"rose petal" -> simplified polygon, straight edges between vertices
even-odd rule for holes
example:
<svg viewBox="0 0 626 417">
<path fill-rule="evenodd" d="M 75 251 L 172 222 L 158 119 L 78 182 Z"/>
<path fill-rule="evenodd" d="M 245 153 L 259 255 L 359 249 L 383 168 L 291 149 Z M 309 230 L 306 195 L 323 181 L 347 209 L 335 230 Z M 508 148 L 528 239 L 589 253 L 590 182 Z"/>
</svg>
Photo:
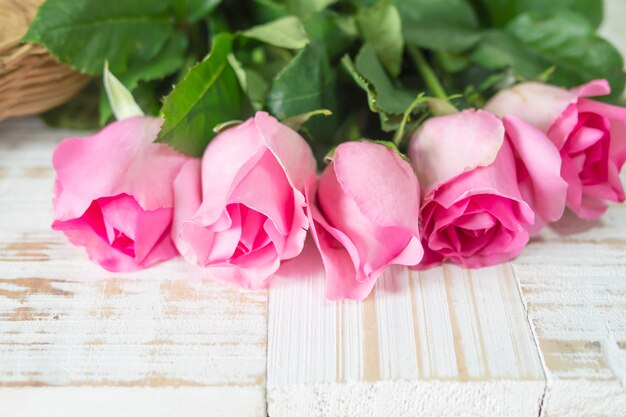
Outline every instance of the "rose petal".
<svg viewBox="0 0 626 417">
<path fill-rule="evenodd" d="M 467 110 L 460 113 L 432 118 L 425 122 L 413 137 L 409 145 L 408 155 L 413 162 L 425 196 L 445 182 L 477 167 L 484 167 L 493 163 L 502 145 L 504 138 L 504 129 L 500 120 L 491 114 L 480 110 Z"/>
<path fill-rule="evenodd" d="M 569 90 L 572 94 L 574 94 L 578 97 L 583 97 L 604 96 L 610 94 L 611 90 L 609 83 L 606 79 L 597 79 L 581 85 L 577 87 L 573 88 Z"/>
<path fill-rule="evenodd" d="M 310 176 L 316 172 L 316 163 L 311 149 L 304 139 L 297 132 L 285 125 L 280 123 L 274 118 L 264 112 L 257 112 L 254 118 L 254 123 L 263 142 L 276 158 L 286 173 L 289 183 L 296 189 L 302 191 L 306 181 Z"/>
<path fill-rule="evenodd" d="M 574 92 L 546 84 L 535 82 L 525 82 L 499 92 L 487 103 L 484 109 L 500 117 L 511 116 L 516 116 L 536 127 L 543 132 L 547 132 L 551 125 L 565 110 L 571 104 L 576 103 L 578 95 Z"/>
<path fill-rule="evenodd" d="M 199 160 L 191 159 L 183 165 L 173 184 L 174 192 L 174 212 L 172 226 L 172 239 L 181 255 L 188 261 L 194 264 L 200 264 L 200 260 L 206 259 L 208 249 L 204 249 L 197 253 L 191 243 L 193 239 L 190 239 L 187 233 L 193 233 L 193 231 L 184 232 L 183 227 L 186 223 L 191 222 L 194 216 L 201 204 L 201 164 Z"/>
<path fill-rule="evenodd" d="M 370 142 L 347 142 L 338 146 L 334 152 L 333 165 L 336 178 L 342 189 L 336 192 L 344 194 L 354 201 L 360 212 L 367 218 L 380 226 L 404 227 L 408 230 L 415 230 L 417 226 L 420 194 L 418 181 L 412 167 L 394 151 L 382 145 Z M 368 172 L 364 172 L 365 167 L 372 167 Z"/>
<path fill-rule="evenodd" d="M 519 161 L 518 168 L 523 170 L 522 174 L 518 176 L 520 191 L 524 200 L 528 203 L 535 213 L 535 221 L 531 233 L 537 233 L 545 224 L 558 220 L 562 215 L 564 210 L 568 186 L 561 176 L 561 157 L 556 147 L 542 132 L 517 117 L 510 116 L 503 119 L 507 136 L 516 152 Z"/>
<path fill-rule="evenodd" d="M 180 167 L 188 158 L 165 145 L 152 143 L 156 137 L 163 121 L 157 118 L 147 117 L 134 117 L 113 123 L 94 135 L 88 137 L 66 139 L 56 147 L 53 157 L 53 164 L 57 174 L 57 181 L 62 185 L 63 193 L 55 194 L 55 219 L 60 221 L 81 217 L 94 199 L 125 194 L 133 197 L 144 210 L 154 210 L 166 207 L 172 207 L 173 202 L 171 185 Z"/>
</svg>

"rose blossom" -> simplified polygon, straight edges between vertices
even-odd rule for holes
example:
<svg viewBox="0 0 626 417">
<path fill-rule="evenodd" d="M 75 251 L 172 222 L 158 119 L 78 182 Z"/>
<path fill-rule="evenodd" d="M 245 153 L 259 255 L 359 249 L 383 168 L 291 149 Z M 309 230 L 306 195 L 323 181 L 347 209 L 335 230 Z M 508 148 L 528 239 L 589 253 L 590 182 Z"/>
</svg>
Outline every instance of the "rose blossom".
<svg viewBox="0 0 626 417">
<path fill-rule="evenodd" d="M 151 117 L 134 117 L 113 123 L 94 135 L 82 138 L 72 138 L 62 141 L 55 150 L 52 163 L 57 174 L 54 189 L 54 216 L 53 229 L 63 231 L 73 244 L 85 247 L 91 259 L 109 271 L 129 271 L 143 268 L 178 255 L 170 236 L 170 229 L 173 211 L 173 195 L 172 184 L 182 165 L 189 159 L 165 145 L 152 143 L 156 137 L 163 120 Z"/>
<path fill-rule="evenodd" d="M 479 267 L 500 263 L 516 257 L 528 242 L 530 234 L 546 223 L 560 218 L 564 209 L 566 185 L 559 175 L 560 161 L 557 149 L 539 130 L 514 117 L 499 119 L 492 114 L 481 110 L 467 110 L 451 115 L 431 118 L 415 133 L 410 142 L 408 155 L 413 162 L 424 193 L 421 208 L 422 237 L 425 253 L 420 269 L 436 265 L 448 260 L 466 267 Z"/>
<path fill-rule="evenodd" d="M 377 278 L 389 264 L 416 265 L 424 255 L 419 238 L 419 185 L 413 169 L 397 152 L 377 143 L 364 141 L 343 143 L 336 148 L 332 162 L 323 172 L 317 185 L 312 179 L 307 186 L 308 212 L 311 224 L 311 233 L 320 251 L 326 272 L 326 296 L 330 299 L 364 299 L 371 291 Z"/>
<path fill-rule="evenodd" d="M 607 201 L 623 202 L 625 198 L 624 190 L 619 177 L 619 172 L 626 160 L 626 109 L 591 100 L 585 97 L 605 95 L 611 93 L 607 80 L 596 80 L 571 90 L 567 90 L 535 82 L 522 83 L 499 93 L 487 104 L 486 109 L 500 116 L 515 115 L 524 119 L 546 133 L 559 150 L 563 161 L 561 175 L 568 182 L 567 204 L 579 217 L 587 219 L 597 219 L 607 210 Z"/>
<path fill-rule="evenodd" d="M 266 287 L 282 261 L 297 256 L 302 250 L 309 223 L 305 213 L 304 184 L 308 177 L 315 176 L 316 164 L 311 149 L 301 136 L 266 113 L 260 112 L 242 124 L 220 133 L 208 146 L 201 162 L 193 159 L 184 166 L 174 184 L 176 202 L 172 235 L 180 252 L 189 262 L 209 268 L 213 278 L 247 288 L 256 289 Z"/>
</svg>

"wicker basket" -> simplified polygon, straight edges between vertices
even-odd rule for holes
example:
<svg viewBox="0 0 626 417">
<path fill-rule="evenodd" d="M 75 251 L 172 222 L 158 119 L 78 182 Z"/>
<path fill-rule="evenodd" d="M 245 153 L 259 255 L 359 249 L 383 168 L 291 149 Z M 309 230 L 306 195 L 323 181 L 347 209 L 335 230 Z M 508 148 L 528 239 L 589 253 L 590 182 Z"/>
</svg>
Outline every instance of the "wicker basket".
<svg viewBox="0 0 626 417">
<path fill-rule="evenodd" d="M 88 82 L 89 77 L 72 70 L 69 66 L 60 64 L 53 59 L 41 45 L 20 44 L 20 39 L 26 32 L 30 23 L 33 19 L 39 6 L 44 0 L 0 0 L 0 120 L 23 115 L 36 114 L 62 104 L 78 92 Z"/>
</svg>

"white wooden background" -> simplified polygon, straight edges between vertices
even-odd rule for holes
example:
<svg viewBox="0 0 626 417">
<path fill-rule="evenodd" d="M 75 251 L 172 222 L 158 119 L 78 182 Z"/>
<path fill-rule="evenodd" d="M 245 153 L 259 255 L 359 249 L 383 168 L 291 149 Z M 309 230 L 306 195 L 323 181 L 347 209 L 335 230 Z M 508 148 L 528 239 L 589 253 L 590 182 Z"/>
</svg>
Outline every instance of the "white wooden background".
<svg viewBox="0 0 626 417">
<path fill-rule="evenodd" d="M 377 284 L 373 295 L 363 302 L 330 302 L 323 299 L 323 275 L 318 256 L 309 244 L 302 257 L 285 265 L 269 291 L 247 292 L 213 283 L 203 272 L 177 259 L 135 274 L 110 274 L 89 263 L 81 249 L 70 246 L 60 233 L 50 231 L 53 170 L 49 161 L 56 142 L 73 133 L 47 129 L 34 118 L 0 122 L 0 417 L 77 416 L 313 416 L 626 416 L 626 205 L 612 206 L 600 222 L 586 223 L 570 215 L 534 240 L 514 263 L 470 272 L 450 265 L 419 274 L 394 266 Z M 603 30 L 626 51 L 625 1 L 611 0 Z M 313 263 L 318 273 L 302 275 L 302 263 Z"/>
</svg>

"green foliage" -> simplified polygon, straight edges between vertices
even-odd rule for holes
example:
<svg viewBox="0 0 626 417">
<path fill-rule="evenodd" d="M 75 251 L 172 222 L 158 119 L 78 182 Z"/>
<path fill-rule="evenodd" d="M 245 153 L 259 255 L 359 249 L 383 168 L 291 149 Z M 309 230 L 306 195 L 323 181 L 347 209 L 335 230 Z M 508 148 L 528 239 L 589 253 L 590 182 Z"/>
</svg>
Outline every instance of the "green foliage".
<svg viewBox="0 0 626 417">
<path fill-rule="evenodd" d="M 475 12 L 466 0 L 394 0 L 402 20 L 402 30 L 407 43 L 420 47 L 436 50 L 461 51 L 469 49 L 480 39 L 478 23 Z"/>
<path fill-rule="evenodd" d="M 406 110 L 412 103 L 417 94 L 406 89 L 394 85 L 381 64 L 377 57 L 373 47 L 367 43 L 359 52 L 354 63 L 348 56 L 343 58 L 342 63 L 353 79 L 367 94 L 369 107 L 371 111 L 379 114 L 381 122 L 382 129 L 386 131 L 391 131 L 396 129 L 402 120 L 402 116 Z"/>
<path fill-rule="evenodd" d="M 428 116 L 483 105 L 491 95 L 520 81 L 534 79 L 569 88 L 596 78 L 608 78 L 614 92 L 612 101 L 623 92 L 625 80 L 622 57 L 611 44 L 597 35 L 596 30 L 602 19 L 603 0 L 131 0 L 45 0 L 23 40 L 43 45 L 60 61 L 88 74 L 100 75 L 105 61 L 147 115 L 160 115 L 166 120 L 157 140 L 190 155 L 200 156 L 215 134 L 215 128 L 229 126 L 233 120 L 244 120 L 256 110 L 264 110 L 300 131 L 309 141 L 319 159 L 341 141 L 368 138 L 392 140 L 400 144 Z M 101 125 L 112 118 L 111 107 L 98 80 L 88 90 L 66 105 L 44 115 L 48 123 L 93 127 L 99 113 Z"/>
<path fill-rule="evenodd" d="M 610 43 L 596 35 L 591 25 L 581 16 L 564 12 L 556 16 L 544 18 L 531 14 L 523 14 L 508 24 L 505 31 L 496 30 L 487 33 L 480 46 L 473 55 L 474 61 L 488 68 L 499 68 L 510 66 L 524 79 L 534 79 L 553 66 L 555 71 L 548 79 L 554 84 L 570 87 L 598 78 L 608 78 L 614 93 L 618 95 L 623 91 L 625 79 L 623 68 L 623 60 L 620 54 Z"/>
<path fill-rule="evenodd" d="M 43 44 L 50 52 L 62 62 L 66 62 L 81 71 L 90 74 L 101 74 L 105 59 L 109 61 L 111 70 L 116 73 L 126 73 L 130 68 L 131 61 L 137 66 L 147 67 L 150 61 L 157 56 L 163 47 L 174 34 L 175 30 L 169 19 L 170 10 L 168 2 L 147 0 L 119 1 L 104 2 L 100 0 L 48 0 L 40 8 L 24 39 L 25 41 Z M 177 51 L 182 55 L 183 51 Z"/>
<path fill-rule="evenodd" d="M 222 0 L 173 0 L 173 10 L 178 18 L 189 23 L 196 23 L 205 17 L 215 9 Z"/>
<path fill-rule="evenodd" d="M 484 10 L 485 16 L 494 26 L 499 27 L 504 26 L 518 15 L 527 12 L 534 12 L 546 16 L 557 16 L 563 12 L 573 12 L 578 14 L 583 17 L 595 28 L 599 26 L 602 20 L 603 14 L 603 0 L 473 0 L 479 10 Z"/>
<path fill-rule="evenodd" d="M 288 10 L 295 15 L 302 18 L 305 18 L 316 12 L 323 10 L 328 6 L 336 2 L 338 0 L 286 0 Z"/>
<path fill-rule="evenodd" d="M 309 45 L 298 53 L 293 59 L 276 78 L 270 90 L 267 100 L 267 105 L 271 112 L 279 118 L 283 119 L 313 111 L 322 108 L 333 110 L 336 106 L 336 101 L 333 93 L 336 86 L 336 72 L 332 69 L 328 59 L 322 48 L 313 45 Z"/>
<path fill-rule="evenodd" d="M 388 71 L 393 77 L 397 77 L 401 70 L 404 47 L 404 39 L 402 33 L 402 26 L 400 16 L 396 7 L 387 1 L 383 1 L 371 8 L 362 9 L 356 17 L 357 24 L 364 41 L 372 45 L 378 57 Z"/>
<path fill-rule="evenodd" d="M 253 38 L 274 46 L 291 49 L 301 49 L 309 43 L 308 37 L 300 20 L 293 16 L 286 16 L 258 26 L 253 27 L 243 32 L 242 35 L 251 38 Z"/>
<path fill-rule="evenodd" d="M 236 75 L 228 60 L 228 56 L 232 49 L 232 37 L 227 34 L 221 34 L 215 38 L 211 52 L 204 60 L 190 70 L 186 76 L 165 99 L 161 113 L 165 121 L 157 140 L 161 143 L 166 143 L 186 154 L 193 156 L 201 156 L 206 146 L 215 135 L 214 127 L 228 121 L 241 118 L 246 113 L 246 100 Z"/>
</svg>

